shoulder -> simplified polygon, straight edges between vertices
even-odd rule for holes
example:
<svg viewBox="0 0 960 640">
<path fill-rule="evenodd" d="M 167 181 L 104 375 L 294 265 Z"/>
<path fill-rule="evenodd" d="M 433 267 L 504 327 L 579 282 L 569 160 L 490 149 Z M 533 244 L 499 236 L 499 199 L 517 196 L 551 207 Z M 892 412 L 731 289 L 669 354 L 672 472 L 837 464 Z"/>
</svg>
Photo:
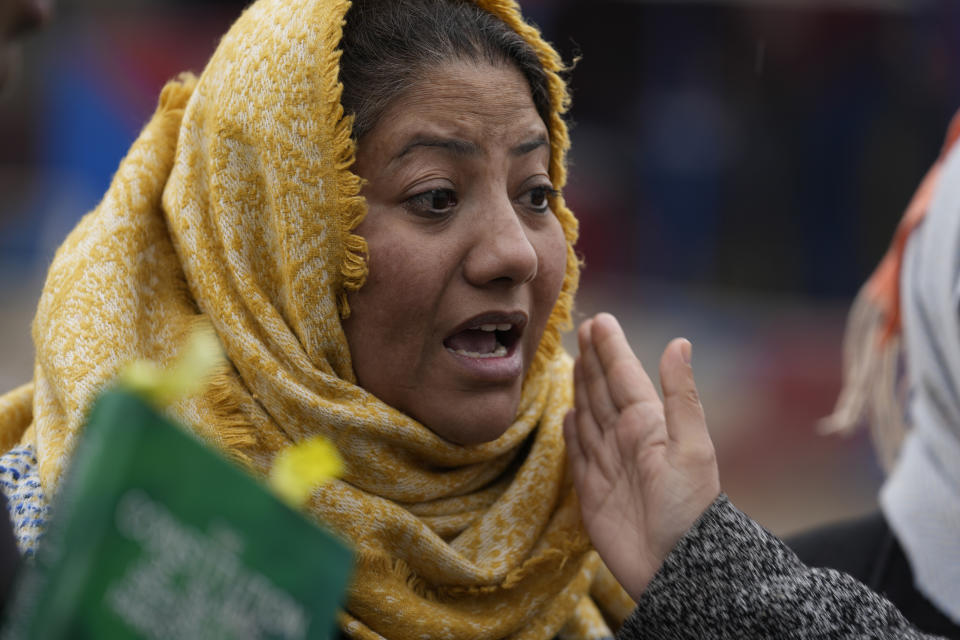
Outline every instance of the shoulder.
<svg viewBox="0 0 960 640">
<path fill-rule="evenodd" d="M 878 567 L 889 553 L 895 541 L 881 513 L 876 511 L 863 516 L 826 525 L 789 537 L 785 541 L 803 563 L 809 566 L 833 568 L 842 571 L 876 589 Z"/>
<path fill-rule="evenodd" d="M 851 575 L 891 601 L 910 622 L 926 632 L 953 638 L 960 638 L 960 626 L 949 619 L 916 589 L 912 570 L 902 548 L 880 511 L 862 517 L 825 526 L 789 538 L 787 542 L 806 565 L 835 569 Z"/>
</svg>

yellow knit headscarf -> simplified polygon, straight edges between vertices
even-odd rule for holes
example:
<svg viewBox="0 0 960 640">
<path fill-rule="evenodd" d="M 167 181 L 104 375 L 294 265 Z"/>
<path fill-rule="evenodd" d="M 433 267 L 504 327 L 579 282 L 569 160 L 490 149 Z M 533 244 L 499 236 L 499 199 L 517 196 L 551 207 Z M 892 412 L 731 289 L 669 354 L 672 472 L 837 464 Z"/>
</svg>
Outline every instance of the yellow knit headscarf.
<svg viewBox="0 0 960 640">
<path fill-rule="evenodd" d="M 576 221 L 559 196 L 552 204 L 568 242 L 566 277 L 536 357 L 528 372 L 516 421 L 498 440 L 475 446 L 455 446 L 357 386 L 340 318 L 347 313 L 346 292 L 362 287 L 366 273 L 364 240 L 352 232 L 365 213 L 359 178 L 349 171 L 355 152 L 339 98 L 338 49 L 348 0 L 261 0 L 250 7 L 226 35 L 199 80 L 187 75 L 164 88 L 158 109 L 122 163 L 102 203 L 79 223 L 55 256 L 33 327 L 37 356 L 34 382 L 0 399 L 0 445 L 31 444 L 36 450 L 44 492 L 53 494 L 93 398 L 127 361 L 140 357 L 168 363 L 195 323 L 211 322 L 233 366 L 220 372 L 207 392 L 170 408 L 179 419 L 257 474 L 266 474 L 276 453 L 295 441 L 321 433 L 335 442 L 346 463 L 345 477 L 316 492 L 309 511 L 351 541 L 357 552 L 357 565 L 341 623 L 348 635 L 360 638 L 597 638 L 610 634 L 593 600 L 603 603 L 608 618 L 618 622 L 630 610 L 625 595 L 590 549 L 565 467 L 561 420 L 572 402 L 570 360 L 560 345 L 577 282 Z M 513 0 L 477 0 L 477 4 L 500 18 L 533 45 L 548 73 L 552 106 L 550 176 L 558 188 L 564 184 L 568 136 L 561 115 L 569 103 L 557 54 L 521 16 Z"/>
</svg>

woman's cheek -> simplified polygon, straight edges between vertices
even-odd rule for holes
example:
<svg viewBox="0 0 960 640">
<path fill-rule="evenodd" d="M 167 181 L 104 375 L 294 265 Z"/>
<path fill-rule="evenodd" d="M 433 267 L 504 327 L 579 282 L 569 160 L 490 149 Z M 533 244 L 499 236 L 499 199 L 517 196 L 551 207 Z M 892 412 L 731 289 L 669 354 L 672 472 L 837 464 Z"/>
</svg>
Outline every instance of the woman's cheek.
<svg viewBox="0 0 960 640">
<path fill-rule="evenodd" d="M 541 256 L 541 267 L 544 278 L 548 283 L 544 287 L 551 291 L 551 300 L 556 300 L 562 287 L 563 280 L 566 272 L 567 252 L 567 245 L 563 230 L 558 220 L 554 218 L 544 252 Z"/>
</svg>

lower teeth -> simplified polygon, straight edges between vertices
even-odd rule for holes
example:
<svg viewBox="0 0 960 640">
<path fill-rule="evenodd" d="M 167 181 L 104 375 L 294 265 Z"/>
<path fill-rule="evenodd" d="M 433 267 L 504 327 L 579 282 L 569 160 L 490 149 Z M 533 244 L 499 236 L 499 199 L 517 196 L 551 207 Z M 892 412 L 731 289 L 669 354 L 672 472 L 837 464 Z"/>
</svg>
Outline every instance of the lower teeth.
<svg viewBox="0 0 960 640">
<path fill-rule="evenodd" d="M 503 345 L 498 343 L 496 348 L 492 352 L 486 353 L 472 352 L 459 349 L 447 349 L 459 355 L 475 358 L 488 358 L 503 357 L 507 355 L 507 348 Z"/>
</svg>

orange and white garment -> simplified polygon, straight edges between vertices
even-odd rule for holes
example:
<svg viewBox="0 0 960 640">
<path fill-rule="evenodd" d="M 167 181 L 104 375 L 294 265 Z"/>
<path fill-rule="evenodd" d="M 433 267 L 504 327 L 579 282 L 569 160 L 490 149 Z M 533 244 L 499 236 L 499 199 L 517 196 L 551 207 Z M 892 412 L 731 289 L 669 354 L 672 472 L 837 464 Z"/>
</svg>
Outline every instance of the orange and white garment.
<svg viewBox="0 0 960 640">
<path fill-rule="evenodd" d="M 354 158 L 351 123 L 339 102 L 338 48 L 348 0 L 260 0 L 248 8 L 226 35 L 199 79 L 186 75 L 164 88 L 158 109 L 122 163 L 102 203 L 81 221 L 58 251 L 45 284 L 32 331 L 38 354 L 33 382 L 0 399 L 0 447 L 30 447 L 36 455 L 43 495 L 55 492 L 92 400 L 127 362 L 140 357 L 167 364 L 195 322 L 211 323 L 231 361 L 206 392 L 170 407 L 175 416 L 254 473 L 265 474 L 277 452 L 294 442 L 320 433 L 334 442 L 346 461 L 345 477 L 315 492 L 308 511 L 354 543 L 358 561 L 340 625 L 355 638 L 597 638 L 611 635 L 594 601 L 617 623 L 630 612 L 629 600 L 590 549 L 565 467 L 561 421 L 572 402 L 571 364 L 560 343 L 560 330 L 567 327 L 579 269 L 573 249 L 578 224 L 559 196 L 552 204 L 568 240 L 566 278 L 525 384 L 515 423 L 497 440 L 468 448 L 452 444 L 357 386 L 340 319 L 349 313 L 345 294 L 362 286 L 366 275 L 365 242 L 352 231 L 366 213 L 358 177 L 349 171 Z M 550 77 L 551 180 L 563 186 L 568 135 L 561 117 L 568 103 L 559 56 L 521 16 L 514 0 L 477 0 L 477 4 L 499 17 L 533 45 Z"/>
</svg>

